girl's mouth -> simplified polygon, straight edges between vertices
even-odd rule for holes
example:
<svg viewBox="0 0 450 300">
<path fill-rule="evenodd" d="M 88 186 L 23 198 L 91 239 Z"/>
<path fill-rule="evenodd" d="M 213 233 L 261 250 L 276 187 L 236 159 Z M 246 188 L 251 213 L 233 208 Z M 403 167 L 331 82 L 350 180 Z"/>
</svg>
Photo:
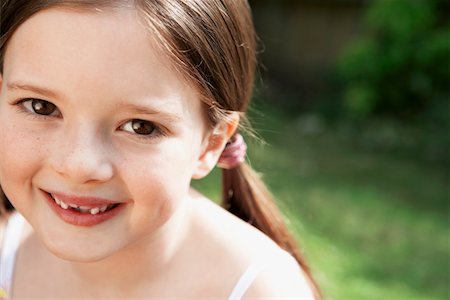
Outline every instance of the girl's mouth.
<svg viewBox="0 0 450 300">
<path fill-rule="evenodd" d="M 92 207 L 79 205 L 71 203 L 67 203 L 61 200 L 56 196 L 51 194 L 49 194 L 56 204 L 58 204 L 61 208 L 66 210 L 68 209 L 76 211 L 85 214 L 90 213 L 91 215 L 95 215 L 101 213 L 103 213 L 112 209 L 113 209 L 119 205 L 118 203 L 114 204 L 104 204 L 106 205 Z"/>
<path fill-rule="evenodd" d="M 42 190 L 46 199 L 48 204 L 60 219 L 67 223 L 78 226 L 94 226 L 110 219 L 117 215 L 127 203 L 122 202 L 120 203 L 102 199 L 89 197 L 76 197 L 60 194 L 47 192 Z"/>
</svg>

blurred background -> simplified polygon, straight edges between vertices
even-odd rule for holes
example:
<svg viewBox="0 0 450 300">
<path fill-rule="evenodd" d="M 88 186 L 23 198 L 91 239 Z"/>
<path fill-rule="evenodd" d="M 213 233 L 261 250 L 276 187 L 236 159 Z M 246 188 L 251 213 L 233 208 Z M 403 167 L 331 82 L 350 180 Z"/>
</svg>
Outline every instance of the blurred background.
<svg viewBox="0 0 450 300">
<path fill-rule="evenodd" d="M 432 0 L 250 0 L 260 41 L 260 68 L 250 117 L 256 131 L 266 143 L 250 141 L 250 162 L 261 173 L 275 195 L 305 255 L 309 260 L 316 278 L 326 299 L 450 299 L 449 153 L 450 129 L 449 91 L 450 77 L 450 5 L 448 1 Z M 214 199 L 218 199 L 219 172 L 215 171 L 208 179 L 195 183 L 198 188 Z"/>
</svg>

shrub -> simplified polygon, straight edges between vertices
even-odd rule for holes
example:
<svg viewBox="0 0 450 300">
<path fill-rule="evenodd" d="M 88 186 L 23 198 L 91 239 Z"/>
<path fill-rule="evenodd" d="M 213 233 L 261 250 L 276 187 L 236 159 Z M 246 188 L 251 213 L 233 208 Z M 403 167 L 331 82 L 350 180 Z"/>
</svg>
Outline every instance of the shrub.
<svg viewBox="0 0 450 300">
<path fill-rule="evenodd" d="M 430 119 L 442 125 L 448 126 L 448 113 L 450 50 L 450 34 L 446 12 L 449 5 L 443 1 L 401 0 L 380 0 L 372 2 L 367 11 L 365 22 L 365 33 L 362 38 L 350 47 L 339 62 L 338 73 L 344 81 L 343 107 L 346 113 L 350 118 L 359 120 L 374 116 L 392 116 L 403 120 Z"/>
</svg>

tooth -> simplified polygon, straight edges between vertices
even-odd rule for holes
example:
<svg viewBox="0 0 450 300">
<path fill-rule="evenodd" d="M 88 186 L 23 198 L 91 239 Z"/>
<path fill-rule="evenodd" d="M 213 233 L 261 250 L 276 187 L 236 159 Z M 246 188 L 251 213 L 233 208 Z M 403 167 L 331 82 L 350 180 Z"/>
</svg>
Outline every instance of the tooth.
<svg viewBox="0 0 450 300">
<path fill-rule="evenodd" d="M 54 201 L 59 205 L 61 205 L 61 201 L 55 197 L 53 197 Z"/>
<path fill-rule="evenodd" d="M 74 204 L 70 204 L 68 205 L 72 208 L 78 208 L 78 206 Z"/>
<path fill-rule="evenodd" d="M 86 213 L 90 212 L 90 208 L 85 208 L 87 207 L 82 208 L 82 207 L 77 208 L 81 211 L 79 212 Z"/>
<path fill-rule="evenodd" d="M 62 200 L 60 206 L 64 209 L 68 209 L 69 208 L 68 204 L 67 204 L 64 202 Z"/>
<path fill-rule="evenodd" d="M 105 212 L 108 207 L 108 205 L 105 205 L 100 208 L 100 212 Z"/>
<path fill-rule="evenodd" d="M 93 216 L 94 215 L 99 213 L 100 211 L 101 210 L 97 207 L 93 208 L 90 210 L 90 212 Z"/>
</svg>

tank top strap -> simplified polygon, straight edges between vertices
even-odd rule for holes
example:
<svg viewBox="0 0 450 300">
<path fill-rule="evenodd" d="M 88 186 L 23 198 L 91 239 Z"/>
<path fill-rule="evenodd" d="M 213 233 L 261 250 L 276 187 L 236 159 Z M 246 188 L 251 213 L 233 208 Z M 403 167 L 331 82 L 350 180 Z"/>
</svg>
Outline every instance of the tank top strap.
<svg viewBox="0 0 450 300">
<path fill-rule="evenodd" d="M 229 300 L 240 300 L 259 274 L 265 268 L 267 264 L 261 259 L 257 259 L 251 263 L 247 269 L 241 276 L 228 299 Z"/>
<path fill-rule="evenodd" d="M 241 300 L 244 295 L 247 291 L 258 275 L 265 269 L 271 266 L 274 263 L 268 257 L 262 258 L 264 257 L 259 257 L 254 260 L 249 266 L 245 272 L 243 273 L 232 291 L 231 295 L 229 296 L 228 300 Z M 286 262 L 294 263 L 295 266 L 297 263 L 293 257 L 286 251 L 281 249 Z"/>
<path fill-rule="evenodd" d="M 20 244 L 21 234 L 25 220 L 18 212 L 14 212 L 9 218 L 6 224 L 4 233 L 2 249 L 0 257 L 0 300 L 8 299 L 8 293 L 11 289 L 14 272 L 14 268 L 16 255 Z"/>
</svg>

